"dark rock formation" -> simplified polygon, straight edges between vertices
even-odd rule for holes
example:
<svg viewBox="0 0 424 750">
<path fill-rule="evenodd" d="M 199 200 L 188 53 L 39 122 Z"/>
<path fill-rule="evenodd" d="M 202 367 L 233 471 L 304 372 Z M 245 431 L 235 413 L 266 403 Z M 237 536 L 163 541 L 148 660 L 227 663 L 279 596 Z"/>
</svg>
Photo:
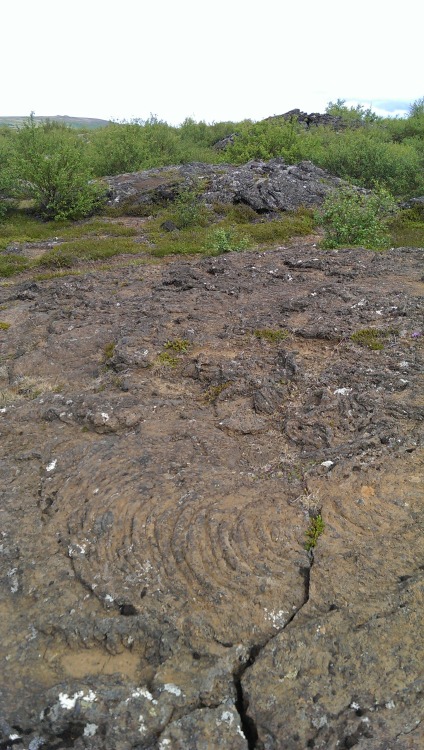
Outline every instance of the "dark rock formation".
<svg viewBox="0 0 424 750">
<path fill-rule="evenodd" d="M 303 112 L 299 109 L 293 109 L 281 115 L 277 115 L 266 118 L 266 121 L 273 120 L 284 120 L 288 121 L 293 119 L 303 126 L 308 129 L 314 126 L 323 126 L 330 127 L 336 130 L 342 129 L 344 126 L 343 118 L 340 116 L 336 116 L 325 113 L 309 113 Z"/>
<path fill-rule="evenodd" d="M 320 251 L 310 240 L 265 252 L 230 253 L 220 257 L 175 259 L 101 270 L 32 282 L 15 279 L 0 287 L 1 316 L 11 327 L 0 331 L 1 528 L 0 533 L 0 748 L 18 750 L 207 750 L 342 750 L 419 750 L 423 745 L 423 729 L 422 388 L 422 252 L 417 249 Z M 375 351 L 351 338 L 353 333 L 378 329 L 383 347 Z M 306 534 L 320 514 L 325 526 L 314 547 L 305 549 Z"/>
<path fill-rule="evenodd" d="M 181 189 L 195 186 L 200 191 L 201 199 L 205 204 L 228 203 L 244 203 L 258 212 L 267 212 L 293 210 L 301 206 L 310 207 L 320 205 L 330 191 L 342 184 L 342 180 L 331 175 L 307 161 L 294 165 L 287 165 L 280 157 L 267 162 L 253 161 L 241 166 L 222 164 L 217 166 L 199 163 L 156 169 L 104 178 L 109 187 L 109 206 L 125 206 L 130 212 L 144 209 L 147 211 L 152 204 L 161 205 L 173 200 Z"/>
</svg>

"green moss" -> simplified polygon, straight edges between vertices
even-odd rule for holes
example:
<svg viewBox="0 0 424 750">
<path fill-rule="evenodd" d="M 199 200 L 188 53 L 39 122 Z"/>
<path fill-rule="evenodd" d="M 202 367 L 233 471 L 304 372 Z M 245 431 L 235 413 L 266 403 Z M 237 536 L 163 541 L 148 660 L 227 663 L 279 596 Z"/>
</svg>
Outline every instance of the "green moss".
<svg viewBox="0 0 424 750">
<path fill-rule="evenodd" d="M 10 328 L 11 324 L 6 322 L 0 321 L 0 330 L 8 330 Z"/>
</svg>

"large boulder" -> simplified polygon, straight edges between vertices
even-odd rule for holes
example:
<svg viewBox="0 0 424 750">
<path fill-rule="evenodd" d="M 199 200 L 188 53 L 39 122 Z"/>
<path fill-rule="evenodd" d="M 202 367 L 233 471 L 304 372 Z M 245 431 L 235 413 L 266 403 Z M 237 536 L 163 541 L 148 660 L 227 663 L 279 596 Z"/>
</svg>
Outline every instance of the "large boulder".
<svg viewBox="0 0 424 750">
<path fill-rule="evenodd" d="M 312 162 L 304 161 L 294 165 L 288 165 L 281 157 L 266 161 L 251 161 L 244 165 L 238 166 L 227 164 L 213 165 L 198 163 L 154 169 L 104 178 L 109 188 L 109 206 L 121 207 L 128 211 L 148 212 L 152 205 L 165 205 L 174 199 L 182 189 L 195 187 L 199 191 L 201 200 L 208 205 L 220 203 L 231 204 L 246 204 L 259 213 L 294 210 L 302 206 L 313 207 L 321 204 L 329 192 L 341 185 L 342 181 L 316 166 Z"/>
</svg>

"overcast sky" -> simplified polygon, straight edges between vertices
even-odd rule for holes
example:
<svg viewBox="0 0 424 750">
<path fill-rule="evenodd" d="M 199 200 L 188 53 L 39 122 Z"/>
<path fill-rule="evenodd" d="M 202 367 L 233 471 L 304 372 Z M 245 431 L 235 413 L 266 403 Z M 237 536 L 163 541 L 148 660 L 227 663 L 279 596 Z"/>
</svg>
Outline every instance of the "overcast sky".
<svg viewBox="0 0 424 750">
<path fill-rule="evenodd" d="M 423 12 L 420 0 L 356 0 L 350 3 L 339 0 L 214 0 L 207 2 L 198 0 L 107 0 L 4 0 L 0 16 L 1 31 L 0 60 L 2 79 L 0 91 L 0 115 L 66 115 L 116 119 L 147 118 L 152 113 L 174 125 L 189 117 L 207 122 L 248 118 L 257 120 L 295 108 L 307 111 L 324 111 L 327 102 L 339 98 L 373 107 L 380 114 L 404 113 L 410 103 L 424 95 L 422 47 Z"/>
</svg>

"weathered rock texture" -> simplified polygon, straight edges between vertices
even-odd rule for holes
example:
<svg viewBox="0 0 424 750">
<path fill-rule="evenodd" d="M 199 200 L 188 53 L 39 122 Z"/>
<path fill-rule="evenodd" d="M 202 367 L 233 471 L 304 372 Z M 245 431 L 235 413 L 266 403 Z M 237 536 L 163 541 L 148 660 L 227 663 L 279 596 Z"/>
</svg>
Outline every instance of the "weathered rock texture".
<svg viewBox="0 0 424 750">
<path fill-rule="evenodd" d="M 95 272 L 44 281 L 10 283 L 1 287 L 2 319 L 12 326 L 0 332 L 1 445 L 0 646 L 3 667 L 0 691 L 0 747 L 110 750 L 339 748 L 417 750 L 423 744 L 423 583 L 421 426 L 423 410 L 421 368 L 421 251 L 407 248 L 378 254 L 360 250 L 320 251 L 309 243 L 261 253 L 247 252 L 210 259 L 176 260 Z M 380 329 L 383 349 L 369 350 L 349 338 L 360 329 Z M 305 551 L 305 533 L 319 511 L 326 525 L 314 551 Z"/>
<path fill-rule="evenodd" d="M 282 115 L 276 115 L 266 118 L 266 120 L 294 120 L 307 129 L 318 126 L 330 127 L 336 130 L 342 129 L 345 125 L 342 116 L 336 116 L 326 113 L 306 113 L 297 108 L 287 112 Z M 358 125 L 362 124 L 359 120 L 357 124 Z"/>
<path fill-rule="evenodd" d="M 302 206 L 313 207 L 321 204 L 329 192 L 342 185 L 342 180 L 331 175 L 307 160 L 296 165 L 288 165 L 280 157 L 267 162 L 253 161 L 241 166 L 237 166 L 226 164 L 214 165 L 195 163 L 173 167 L 166 167 L 104 178 L 109 188 L 109 206 L 125 206 L 128 211 L 147 209 L 155 204 L 165 204 L 174 199 L 183 188 L 196 186 L 200 193 L 201 200 L 208 205 L 239 203 L 246 204 L 259 213 L 294 210 Z"/>
</svg>

